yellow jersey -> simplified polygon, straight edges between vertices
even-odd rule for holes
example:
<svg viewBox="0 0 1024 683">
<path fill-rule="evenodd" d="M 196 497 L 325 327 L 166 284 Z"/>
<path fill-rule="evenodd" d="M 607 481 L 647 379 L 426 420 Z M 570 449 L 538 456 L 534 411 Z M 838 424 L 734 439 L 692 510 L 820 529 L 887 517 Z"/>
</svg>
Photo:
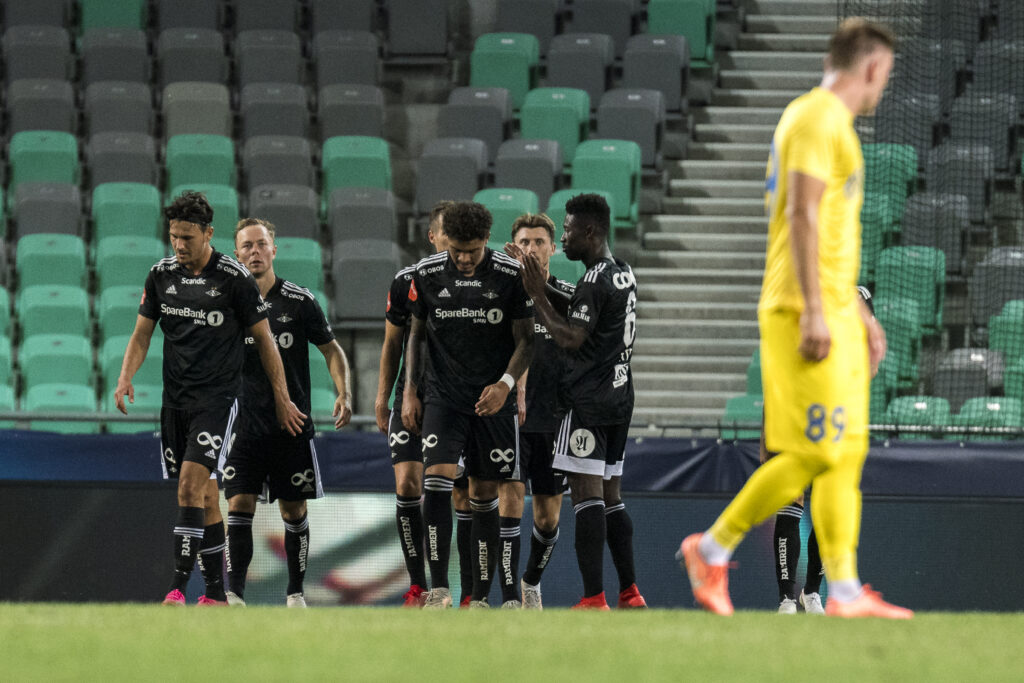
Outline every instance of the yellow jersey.
<svg viewBox="0 0 1024 683">
<path fill-rule="evenodd" d="M 861 231 L 860 212 L 863 199 L 863 158 L 859 139 L 853 127 L 854 115 L 835 94 L 824 88 L 815 88 L 791 102 L 784 111 L 774 133 L 766 177 L 766 200 L 769 216 L 769 234 L 765 272 L 758 310 L 786 309 L 803 311 L 804 302 L 794 268 L 786 206 L 788 199 L 788 175 L 793 170 L 823 181 L 826 185 L 819 208 L 818 219 L 818 273 L 825 313 L 842 311 L 856 304 L 856 287 L 860 264 Z"/>
</svg>

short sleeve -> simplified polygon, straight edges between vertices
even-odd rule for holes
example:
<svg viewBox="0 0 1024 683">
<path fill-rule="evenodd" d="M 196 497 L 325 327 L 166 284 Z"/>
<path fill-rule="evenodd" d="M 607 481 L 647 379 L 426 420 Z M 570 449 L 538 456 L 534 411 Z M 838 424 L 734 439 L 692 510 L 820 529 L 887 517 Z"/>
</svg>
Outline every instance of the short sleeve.
<svg viewBox="0 0 1024 683">
<path fill-rule="evenodd" d="M 267 307 L 260 293 L 254 278 L 250 275 L 240 279 L 234 290 L 234 306 L 236 315 L 243 327 L 248 328 L 267 318 Z"/>
<path fill-rule="evenodd" d="M 403 327 L 407 325 L 410 312 L 407 302 L 412 280 L 403 275 L 398 275 L 393 279 L 388 293 L 385 317 L 387 321 L 399 327 Z"/>
<path fill-rule="evenodd" d="M 512 287 L 511 307 L 510 314 L 513 320 L 524 319 L 534 317 L 534 302 L 526 293 L 521 277 L 514 277 Z"/>
<path fill-rule="evenodd" d="M 145 281 L 143 294 L 140 302 L 138 314 L 153 320 L 159 320 L 160 316 L 159 304 L 157 300 L 156 289 L 153 271 L 150 271 Z"/>
<path fill-rule="evenodd" d="M 413 276 L 412 281 L 410 282 L 407 299 L 407 306 L 409 314 L 421 320 L 426 319 L 426 314 L 420 292 L 422 289 L 422 279 L 418 271 Z"/>
<path fill-rule="evenodd" d="M 584 328 L 589 332 L 593 332 L 597 324 L 604 301 L 605 295 L 600 279 L 596 282 L 589 282 L 584 277 L 578 284 L 572 297 L 568 311 L 567 321 L 569 325 Z"/>
<path fill-rule="evenodd" d="M 335 337 L 330 325 L 325 316 L 319 303 L 315 298 L 308 297 L 303 299 L 302 306 L 304 330 L 308 341 L 318 347 L 333 341 Z"/>
<path fill-rule="evenodd" d="M 832 166 L 832 141 L 829 123 L 834 120 L 829 117 L 812 118 L 806 117 L 791 132 L 787 138 L 786 148 L 783 152 L 782 168 L 801 173 L 826 182 L 830 179 Z"/>
</svg>

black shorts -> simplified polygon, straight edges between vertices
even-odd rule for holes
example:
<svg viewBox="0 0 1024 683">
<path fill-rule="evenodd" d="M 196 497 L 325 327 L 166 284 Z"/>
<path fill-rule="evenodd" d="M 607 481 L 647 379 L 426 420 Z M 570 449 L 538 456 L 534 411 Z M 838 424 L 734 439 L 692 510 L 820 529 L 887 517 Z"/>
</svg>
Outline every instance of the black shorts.
<svg viewBox="0 0 1024 683">
<path fill-rule="evenodd" d="M 225 495 L 227 499 L 239 494 L 257 494 L 267 503 L 278 499 L 289 501 L 307 500 L 323 497 L 323 490 L 313 440 L 307 437 L 277 437 L 253 438 L 239 437 L 233 443 L 222 471 Z"/>
<path fill-rule="evenodd" d="M 393 465 L 403 462 L 422 462 L 423 456 L 420 440 L 405 428 L 401 418 L 400 411 L 392 410 L 388 424 L 388 440 L 392 464 Z"/>
<path fill-rule="evenodd" d="M 558 471 L 602 476 L 605 480 L 622 475 L 625 446 L 627 439 L 629 424 L 625 423 L 611 425 L 589 426 L 582 423 L 571 409 L 564 419 L 557 436 L 554 453 L 553 468 Z"/>
<path fill-rule="evenodd" d="M 211 478 L 216 477 L 216 471 L 222 466 L 230 446 L 230 435 L 238 410 L 237 401 L 195 410 L 161 407 L 161 441 L 162 457 L 161 462 L 165 479 L 178 479 L 182 462 L 189 461 L 198 463 L 211 470 Z"/>
<path fill-rule="evenodd" d="M 556 473 L 552 467 L 555 432 L 538 432 L 529 433 L 520 431 L 521 468 L 524 473 L 523 480 L 530 480 L 530 491 L 532 495 L 557 495 L 562 494 L 567 490 L 566 479 L 564 473 Z"/>
<path fill-rule="evenodd" d="M 424 409 L 421 443 L 425 467 L 443 464 L 458 464 L 460 457 L 464 455 L 465 472 L 469 477 L 491 480 L 519 479 L 520 475 L 518 437 L 518 415 L 480 416 L 462 413 L 437 404 L 427 404 Z"/>
</svg>

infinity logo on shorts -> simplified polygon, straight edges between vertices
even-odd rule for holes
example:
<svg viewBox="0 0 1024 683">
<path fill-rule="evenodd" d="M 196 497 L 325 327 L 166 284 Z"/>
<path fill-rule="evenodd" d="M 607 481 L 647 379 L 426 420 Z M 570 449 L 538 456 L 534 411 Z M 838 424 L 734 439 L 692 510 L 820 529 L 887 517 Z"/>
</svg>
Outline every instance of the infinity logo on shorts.
<svg viewBox="0 0 1024 683">
<path fill-rule="evenodd" d="M 312 469 L 307 469 L 303 472 L 293 474 L 291 478 L 291 483 L 297 487 L 304 483 L 310 484 L 315 481 L 314 473 Z"/>
<path fill-rule="evenodd" d="M 401 431 L 391 434 L 389 437 L 389 446 L 394 447 L 397 445 L 404 445 L 410 441 L 410 434 L 406 431 Z"/>
<path fill-rule="evenodd" d="M 215 449 L 220 448 L 223 440 L 221 436 L 215 436 L 205 431 L 198 433 L 197 439 L 197 443 L 202 446 L 211 446 Z"/>
<path fill-rule="evenodd" d="M 163 456 L 168 462 L 176 464 L 176 460 L 172 449 L 168 448 L 163 451 Z"/>
<path fill-rule="evenodd" d="M 232 466 L 228 466 L 223 469 L 223 478 L 226 480 L 232 480 L 236 475 L 236 469 Z"/>
<path fill-rule="evenodd" d="M 422 451 L 425 452 L 429 448 L 435 448 L 439 440 L 437 434 L 431 434 L 427 436 L 422 438 Z"/>
<path fill-rule="evenodd" d="M 491 461 L 497 463 L 501 462 L 510 463 L 515 460 L 515 453 L 514 449 L 492 449 L 489 455 Z"/>
</svg>

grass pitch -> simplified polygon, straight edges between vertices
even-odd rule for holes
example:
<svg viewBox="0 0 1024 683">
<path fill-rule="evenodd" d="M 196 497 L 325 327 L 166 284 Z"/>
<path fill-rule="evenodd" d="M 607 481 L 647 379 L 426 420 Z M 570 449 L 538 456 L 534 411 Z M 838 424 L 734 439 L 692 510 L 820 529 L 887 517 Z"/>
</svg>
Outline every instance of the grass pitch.
<svg viewBox="0 0 1024 683">
<path fill-rule="evenodd" d="M 1019 641 L 1024 628 L 1024 614 L 920 613 L 913 621 L 841 620 L 800 615 L 786 617 L 766 612 L 740 612 L 728 619 L 690 610 L 650 610 L 643 612 L 582 613 L 554 609 L 542 612 L 474 611 L 426 612 L 379 608 L 345 608 L 290 610 L 281 608 L 207 609 L 123 605 L 7 604 L 0 604 L 0 681 L 290 681 L 313 680 L 362 681 L 548 681 L 636 683 L 642 681 L 904 681 L 1018 681 L 1024 678 L 1024 660 Z"/>
</svg>

